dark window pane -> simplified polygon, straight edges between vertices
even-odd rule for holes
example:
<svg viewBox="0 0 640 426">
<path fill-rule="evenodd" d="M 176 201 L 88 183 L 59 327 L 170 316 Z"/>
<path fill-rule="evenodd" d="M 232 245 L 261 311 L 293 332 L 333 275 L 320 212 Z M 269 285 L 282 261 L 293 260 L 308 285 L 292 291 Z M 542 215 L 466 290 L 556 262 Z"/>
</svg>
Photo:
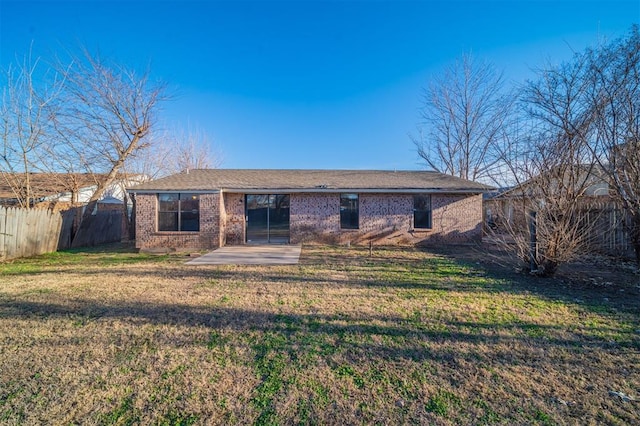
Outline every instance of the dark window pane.
<svg viewBox="0 0 640 426">
<path fill-rule="evenodd" d="M 158 231 L 178 231 L 178 212 L 159 212 L 158 217 Z"/>
<path fill-rule="evenodd" d="M 272 230 L 283 231 L 288 231 L 289 227 L 290 212 L 289 203 L 289 194 L 283 195 L 277 194 L 279 195 L 273 195 L 269 213 L 269 226 Z"/>
<path fill-rule="evenodd" d="M 419 195 L 414 195 L 414 228 L 418 228 L 429 229 L 432 227 L 431 214 L 431 196 L 427 194 L 421 194 Z"/>
<path fill-rule="evenodd" d="M 185 194 L 180 194 L 180 231 L 199 231 L 199 196 L 196 194 L 183 193 Z"/>
<path fill-rule="evenodd" d="M 252 209 L 269 208 L 269 195 L 261 194 L 253 194 L 251 195 L 247 195 L 247 208 Z"/>
<path fill-rule="evenodd" d="M 182 211 L 181 216 L 180 231 L 199 231 L 199 213 L 196 209 L 195 211 Z"/>
<path fill-rule="evenodd" d="M 358 194 L 341 194 L 340 209 L 340 223 L 342 229 L 359 229 L 359 219 Z"/>
<path fill-rule="evenodd" d="M 158 231 L 199 231 L 199 195 L 186 193 L 182 194 L 173 193 L 169 194 L 158 194 Z"/>
<path fill-rule="evenodd" d="M 431 197 L 428 195 L 415 195 L 414 198 L 414 209 L 416 210 L 420 210 L 424 211 L 427 210 L 431 210 Z"/>
<path fill-rule="evenodd" d="M 414 214 L 414 227 L 417 228 L 427 228 L 427 229 L 431 228 L 431 212 L 425 211 L 415 211 Z"/>
<path fill-rule="evenodd" d="M 195 210 L 195 211 L 199 210 L 199 196 L 195 194 L 180 194 L 180 207 L 181 211 L 190 211 Z"/>
<path fill-rule="evenodd" d="M 159 211 L 170 211 L 177 212 L 179 207 L 179 194 L 159 194 L 158 198 L 159 200 Z"/>
</svg>

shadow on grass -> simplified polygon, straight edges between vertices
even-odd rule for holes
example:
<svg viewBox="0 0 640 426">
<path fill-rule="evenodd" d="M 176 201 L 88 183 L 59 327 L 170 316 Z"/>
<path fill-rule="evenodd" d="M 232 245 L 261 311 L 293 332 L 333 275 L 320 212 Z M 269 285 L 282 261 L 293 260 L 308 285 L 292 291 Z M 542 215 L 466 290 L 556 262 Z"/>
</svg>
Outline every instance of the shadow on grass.
<svg viewBox="0 0 640 426">
<path fill-rule="evenodd" d="M 61 318 L 86 323 L 99 320 L 114 319 L 131 322 L 137 325 L 150 324 L 164 326 L 206 327 L 215 330 L 230 330 L 237 332 L 281 333 L 288 338 L 285 346 L 293 348 L 307 343 L 320 342 L 329 343 L 347 350 L 357 350 L 377 358 L 409 358 L 416 361 L 435 358 L 429 347 L 430 343 L 440 343 L 480 345 L 494 345 L 503 344 L 511 348 L 516 343 L 525 343 L 524 347 L 560 347 L 579 350 L 601 350 L 615 348 L 631 348 L 640 349 L 640 339 L 635 330 L 622 330 L 601 325 L 588 328 L 577 328 L 569 331 L 563 326 L 541 325 L 522 321 L 504 324 L 456 321 L 431 322 L 391 315 L 368 315 L 364 316 L 308 314 L 287 314 L 223 307 L 204 307 L 187 305 L 148 303 L 124 303 L 110 304 L 89 300 L 75 299 L 70 304 L 21 300 L 0 300 L 0 318 L 41 319 Z M 173 341 L 168 337 L 168 345 L 182 345 L 190 342 Z M 615 333 L 619 341 L 613 342 L 607 336 Z"/>
<path fill-rule="evenodd" d="M 450 247 L 432 247 L 424 250 L 447 259 L 460 265 L 478 270 L 490 278 L 502 281 L 509 284 L 498 290 L 516 294 L 521 293 L 532 294 L 545 299 L 571 304 L 577 304 L 600 314 L 609 312 L 615 314 L 619 312 L 640 316 L 640 276 L 628 274 L 623 283 L 607 286 L 590 286 L 572 280 L 561 274 L 553 277 L 538 277 L 516 271 L 514 264 L 508 261 L 504 262 L 505 254 L 495 247 L 485 244 L 479 244 L 460 248 Z"/>
<path fill-rule="evenodd" d="M 265 423 L 279 423 L 273 407 L 278 398 L 302 388 L 305 402 L 310 398 L 306 374 L 319 372 L 340 384 L 340 389 L 392 387 L 381 399 L 388 400 L 400 394 L 407 401 L 416 397 L 424 407 L 425 388 L 470 389 L 494 407 L 510 407 L 501 423 L 530 424 L 535 422 L 518 410 L 528 405 L 529 394 L 504 400 L 505 391 L 536 388 L 531 382 L 557 378 L 565 388 L 576 384 L 565 377 L 583 376 L 599 385 L 637 383 L 636 367 L 640 348 L 638 307 L 620 300 L 604 303 L 601 293 L 589 296 L 558 282 L 523 276 L 475 263 L 472 258 L 441 252 L 426 255 L 419 250 L 376 249 L 370 258 L 366 249 L 337 250 L 320 248 L 303 251 L 301 265 L 265 267 L 245 266 L 185 266 L 177 257 L 142 259 L 131 253 L 116 254 L 103 252 L 87 254 L 87 265 L 59 268 L 54 264 L 41 266 L 47 275 L 40 282 L 54 282 L 68 272 L 78 275 L 89 293 L 62 292 L 36 287 L 20 294 L 0 292 L 0 322 L 11 327 L 4 341 L 18 359 L 38 356 L 56 345 L 68 353 L 90 354 L 92 350 L 109 351 L 114 371 L 120 368 L 143 371 L 154 367 L 155 349 L 187 348 L 189 353 L 204 353 L 208 362 L 251 367 L 258 380 L 251 397 L 242 404 L 259 412 Z M 197 292 L 195 299 L 169 299 L 179 303 L 137 301 L 92 298 L 91 289 L 116 276 L 124 285 L 145 279 L 144 290 L 152 293 L 156 281 L 160 292 Z M 273 296 L 291 293 L 291 300 L 303 301 L 307 292 L 320 304 L 328 287 L 339 288 L 331 297 L 351 297 L 371 303 L 367 310 L 344 304 L 345 314 L 331 307 L 330 298 L 319 312 L 311 305 L 298 307 L 261 304 L 263 287 L 273 302 Z M 567 320 L 534 321 L 561 304 L 572 305 Z M 229 289 L 236 290 L 251 303 L 240 308 L 219 297 Z M 450 297 L 460 297 L 465 299 L 443 315 L 429 310 Z M 466 313 L 463 306 L 477 297 L 496 309 Z M 607 408 L 623 419 L 636 419 L 632 404 Z M 452 422 L 471 425 L 474 419 L 464 412 L 475 412 L 468 403 Z M 585 406 L 602 403 L 602 398 L 578 392 L 577 400 L 589 402 Z M 397 300 L 398 304 L 376 312 L 371 307 Z M 528 316 L 526 308 L 537 309 L 538 297 L 544 310 Z M 331 412 L 332 408 L 313 402 L 320 411 Z M 360 423 L 373 423 L 377 417 L 372 414 Z M 85 254 L 69 255 L 78 262 Z M 507 385 L 515 375 L 518 385 Z M 481 390 L 497 388 L 496 395 Z M 511 294 L 536 297 L 509 298 Z M 18 285 L 12 291 L 23 291 Z"/>
<path fill-rule="evenodd" d="M 152 277 L 178 279 L 194 278 L 214 282 L 218 280 L 258 285 L 262 284 L 281 286 L 284 292 L 289 284 L 301 284 L 335 285 L 357 288 L 372 288 L 417 291 L 414 297 L 421 297 L 420 291 L 484 292 L 489 293 L 530 294 L 549 300 L 570 304 L 578 304 L 591 311 L 601 314 L 622 312 L 636 315 L 640 314 L 640 292 L 638 286 L 606 288 L 576 288 L 556 278 L 539 278 L 516 273 L 511 268 L 478 262 L 483 247 L 456 247 L 400 248 L 376 247 L 371 257 L 367 248 L 311 247 L 303 250 L 299 265 L 270 267 L 246 265 L 218 265 L 186 266 L 184 256 L 158 256 L 137 254 L 132 245 L 117 244 L 106 246 L 55 253 L 38 258 L 33 261 L 25 260 L 0 266 L 0 275 L 33 275 L 59 272 L 61 266 L 79 266 L 73 273 L 92 277 L 105 271 L 122 276 L 128 276 L 133 280 Z M 140 263 L 140 267 L 134 268 L 129 266 Z"/>
<path fill-rule="evenodd" d="M 364 252 L 348 258 L 337 256 L 340 263 L 328 263 L 318 258 L 312 260 L 307 257 L 303 265 L 271 267 L 241 266 L 206 266 L 188 267 L 175 260 L 152 259 L 154 263 L 163 267 L 144 265 L 134 269 L 115 263 L 109 265 L 109 272 L 123 276 L 128 275 L 133 280 L 150 277 L 171 278 L 178 280 L 194 278 L 212 282 L 232 282 L 257 285 L 279 286 L 284 293 L 290 285 L 303 284 L 344 287 L 358 289 L 362 288 L 414 292 L 411 297 L 428 297 L 430 292 L 446 292 L 491 293 L 498 299 L 501 293 L 517 295 L 534 295 L 544 300 L 579 306 L 594 313 L 616 315 L 620 313 L 640 316 L 640 293 L 638 287 L 587 288 L 571 286 L 559 279 L 529 276 L 501 267 L 488 268 L 467 258 L 461 258 L 440 252 L 433 258 L 397 261 L 382 257 L 368 257 Z M 82 268 L 74 273 L 93 276 L 102 272 L 102 268 Z"/>
</svg>

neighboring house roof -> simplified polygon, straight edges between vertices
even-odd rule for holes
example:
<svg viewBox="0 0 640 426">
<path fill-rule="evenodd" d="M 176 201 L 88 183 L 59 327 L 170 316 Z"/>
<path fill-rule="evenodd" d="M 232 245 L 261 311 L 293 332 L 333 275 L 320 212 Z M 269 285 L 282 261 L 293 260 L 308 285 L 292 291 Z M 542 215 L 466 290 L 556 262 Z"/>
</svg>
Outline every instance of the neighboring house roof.
<svg viewBox="0 0 640 426">
<path fill-rule="evenodd" d="M 550 190 L 569 185 L 575 185 L 576 190 L 582 190 L 582 195 L 591 197 L 604 196 L 609 196 L 609 187 L 605 173 L 599 166 L 586 164 L 579 164 L 566 169 L 562 173 L 553 169 L 542 174 L 534 177 L 514 186 L 500 190 L 486 198 L 488 199 L 500 199 L 526 197 L 532 197 L 538 190 L 537 185 L 544 185 Z M 573 176 L 573 183 L 564 175 L 571 172 L 580 174 Z"/>
<path fill-rule="evenodd" d="M 512 190 L 514 188 L 509 186 L 510 187 L 501 187 L 484 193 L 483 195 L 483 199 L 485 200 L 489 200 L 500 197 L 502 194 L 507 193 L 507 192 Z"/>
<path fill-rule="evenodd" d="M 102 199 L 98 201 L 98 204 L 121 204 L 124 202 L 121 199 L 108 195 Z"/>
<path fill-rule="evenodd" d="M 62 196 L 69 196 L 72 191 L 77 194 L 82 191 L 94 192 L 99 182 L 106 179 L 107 174 L 69 173 L 29 173 L 29 179 L 32 193 L 34 198 L 43 200 L 48 199 L 56 199 Z M 20 187 L 26 184 L 25 174 L 21 173 L 0 173 L 0 200 L 11 200 L 16 199 L 16 195 L 11 187 Z M 118 174 L 116 178 L 116 182 L 122 182 L 123 180 L 129 183 L 141 182 L 147 179 L 142 175 L 130 175 Z"/>
<path fill-rule="evenodd" d="M 66 175 L 55 173 L 29 173 L 29 179 L 32 192 L 38 197 L 54 194 L 71 190 L 75 188 L 81 188 L 97 184 L 94 177 L 86 174 L 74 174 Z M 26 176 L 21 173 L 4 173 L 0 179 L 0 198 L 13 198 L 15 195 L 9 182 L 14 182 L 19 185 L 26 183 Z"/>
<path fill-rule="evenodd" d="M 366 170 L 283 170 L 261 169 L 198 169 L 144 183 L 129 189 L 130 192 L 234 192 L 274 193 L 351 191 L 356 192 L 417 192 L 421 191 L 438 192 L 481 193 L 493 188 L 486 185 L 431 171 L 388 171 Z"/>
</svg>

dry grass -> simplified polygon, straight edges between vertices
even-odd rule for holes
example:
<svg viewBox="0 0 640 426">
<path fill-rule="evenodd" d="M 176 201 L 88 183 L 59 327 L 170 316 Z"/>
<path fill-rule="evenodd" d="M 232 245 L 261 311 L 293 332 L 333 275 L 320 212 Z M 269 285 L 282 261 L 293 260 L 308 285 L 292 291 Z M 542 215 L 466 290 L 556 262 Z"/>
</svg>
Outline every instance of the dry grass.
<svg viewBox="0 0 640 426">
<path fill-rule="evenodd" d="M 625 402 L 609 390 L 640 398 L 640 324 L 637 301 L 600 294 L 528 277 L 498 276 L 481 266 L 422 251 L 407 249 L 376 249 L 372 258 L 364 248 L 304 247 L 300 265 L 280 267 L 236 266 L 187 267 L 179 257 L 146 257 L 132 253 L 79 252 L 58 254 L 0 265 L 0 424 L 289 424 L 293 423 L 346 424 L 639 424 L 640 402 Z M 637 299 L 637 283 L 624 290 Z"/>
</svg>

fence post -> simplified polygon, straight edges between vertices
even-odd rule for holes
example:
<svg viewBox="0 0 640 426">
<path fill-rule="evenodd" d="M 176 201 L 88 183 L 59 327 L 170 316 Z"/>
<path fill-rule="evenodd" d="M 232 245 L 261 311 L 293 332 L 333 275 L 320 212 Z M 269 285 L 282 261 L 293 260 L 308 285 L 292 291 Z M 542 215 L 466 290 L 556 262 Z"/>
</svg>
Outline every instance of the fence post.
<svg viewBox="0 0 640 426">
<path fill-rule="evenodd" d="M 537 259 L 537 228 L 536 211 L 531 210 L 529 214 L 529 221 L 530 243 L 530 272 L 536 272 L 538 268 Z"/>
</svg>

